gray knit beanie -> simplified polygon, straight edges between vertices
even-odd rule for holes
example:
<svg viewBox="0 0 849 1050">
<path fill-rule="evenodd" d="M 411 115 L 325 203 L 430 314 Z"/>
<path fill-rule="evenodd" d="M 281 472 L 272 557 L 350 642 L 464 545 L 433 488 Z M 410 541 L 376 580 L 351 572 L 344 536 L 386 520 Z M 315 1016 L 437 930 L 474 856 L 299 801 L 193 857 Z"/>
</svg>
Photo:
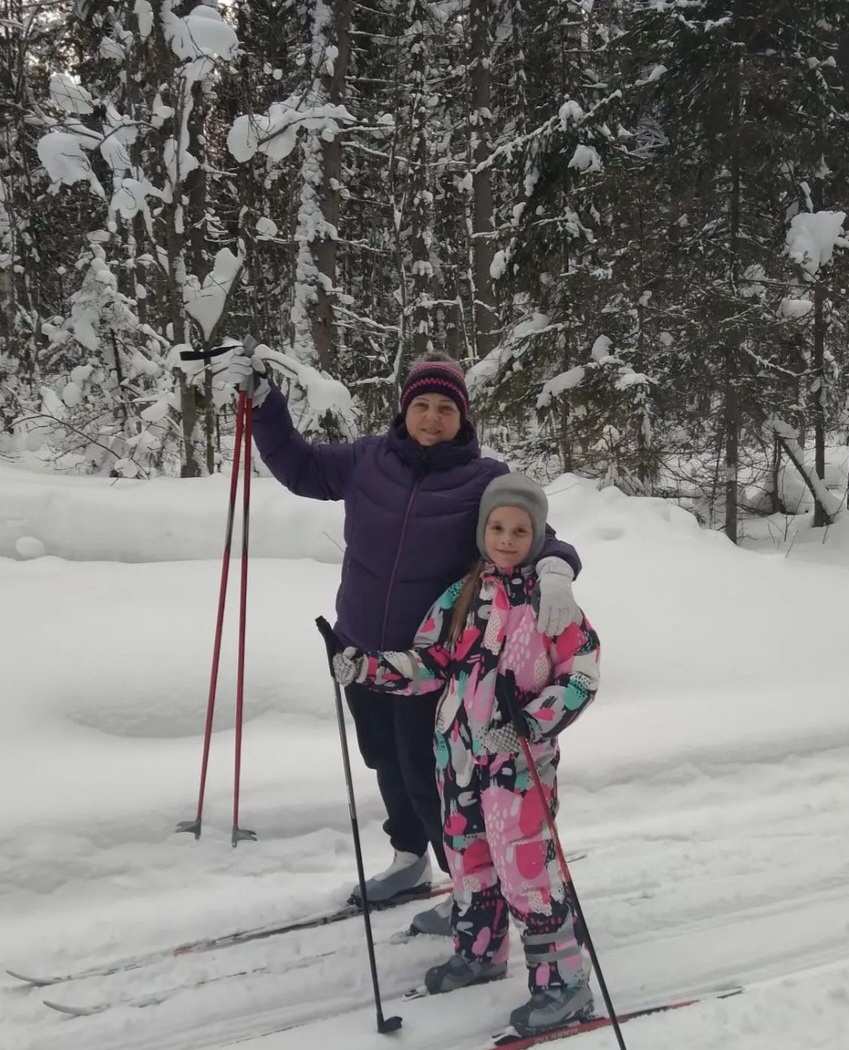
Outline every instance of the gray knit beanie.
<svg viewBox="0 0 849 1050">
<path fill-rule="evenodd" d="M 486 524 L 490 515 L 495 508 L 506 506 L 517 507 L 527 511 L 532 523 L 533 539 L 526 561 L 531 564 L 537 560 L 543 549 L 548 511 L 548 500 L 542 488 L 526 476 L 518 473 L 508 473 L 498 477 L 489 484 L 481 497 L 477 529 L 477 542 L 480 553 L 485 557 L 485 548 L 484 537 Z"/>
</svg>

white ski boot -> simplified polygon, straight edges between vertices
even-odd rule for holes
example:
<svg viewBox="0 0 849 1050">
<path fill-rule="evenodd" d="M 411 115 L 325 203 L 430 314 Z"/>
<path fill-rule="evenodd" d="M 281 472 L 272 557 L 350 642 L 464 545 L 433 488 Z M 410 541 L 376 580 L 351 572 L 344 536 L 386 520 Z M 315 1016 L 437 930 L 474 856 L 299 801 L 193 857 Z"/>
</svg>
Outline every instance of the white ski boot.
<svg viewBox="0 0 849 1050">
<path fill-rule="evenodd" d="M 381 905 L 399 896 L 412 897 L 427 893 L 431 887 L 431 863 L 427 852 L 421 856 L 412 853 L 396 851 L 391 865 L 384 871 L 366 880 L 366 893 L 370 905 Z M 349 899 L 350 903 L 360 905 L 360 886 L 355 886 Z"/>
</svg>

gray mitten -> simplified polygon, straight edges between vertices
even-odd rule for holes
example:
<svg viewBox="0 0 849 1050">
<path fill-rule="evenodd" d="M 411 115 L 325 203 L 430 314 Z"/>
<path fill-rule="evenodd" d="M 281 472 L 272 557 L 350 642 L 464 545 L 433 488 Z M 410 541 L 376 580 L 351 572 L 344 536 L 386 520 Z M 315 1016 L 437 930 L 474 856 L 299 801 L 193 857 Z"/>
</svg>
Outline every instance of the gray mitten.
<svg viewBox="0 0 849 1050">
<path fill-rule="evenodd" d="M 492 726 L 487 730 L 482 739 L 484 749 L 488 754 L 505 755 L 516 755 L 521 753 L 520 739 L 512 725 L 506 724 L 501 726 Z"/>
<path fill-rule="evenodd" d="M 352 647 L 347 647 L 334 655 L 332 661 L 334 679 L 341 685 L 346 686 L 364 681 L 367 669 L 367 662 L 365 656 L 358 650 Z"/>
<path fill-rule="evenodd" d="M 583 615 L 573 595 L 572 584 L 574 573 L 571 567 L 565 560 L 551 556 L 539 560 L 536 565 L 538 584 L 539 607 L 537 617 L 537 629 L 552 638 L 559 636 L 571 623 L 580 623 Z"/>
</svg>

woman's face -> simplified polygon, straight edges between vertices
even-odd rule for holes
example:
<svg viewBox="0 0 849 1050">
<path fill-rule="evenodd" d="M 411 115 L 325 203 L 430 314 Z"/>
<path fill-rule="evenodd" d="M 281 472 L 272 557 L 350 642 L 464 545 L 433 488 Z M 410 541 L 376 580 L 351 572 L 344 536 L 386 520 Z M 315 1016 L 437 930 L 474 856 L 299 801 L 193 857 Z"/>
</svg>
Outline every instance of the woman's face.
<svg viewBox="0 0 849 1050">
<path fill-rule="evenodd" d="M 516 507 L 506 506 L 495 508 L 490 514 L 486 524 L 484 535 L 484 545 L 487 558 L 500 568 L 511 569 L 525 561 L 529 553 L 533 540 L 533 530 L 531 518 L 525 509 Z"/>
<path fill-rule="evenodd" d="M 430 393 L 416 396 L 408 406 L 405 416 L 405 426 L 410 436 L 422 446 L 431 446 L 454 439 L 460 431 L 461 418 L 458 406 L 452 399 L 439 394 Z"/>
</svg>

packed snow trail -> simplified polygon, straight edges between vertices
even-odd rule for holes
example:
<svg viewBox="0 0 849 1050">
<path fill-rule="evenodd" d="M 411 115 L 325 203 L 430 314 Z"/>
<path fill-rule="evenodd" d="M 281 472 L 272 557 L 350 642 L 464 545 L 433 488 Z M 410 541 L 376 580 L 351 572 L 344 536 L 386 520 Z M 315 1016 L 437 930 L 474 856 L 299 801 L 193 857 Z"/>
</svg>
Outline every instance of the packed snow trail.
<svg viewBox="0 0 849 1050">
<path fill-rule="evenodd" d="M 843 838 L 829 863 L 822 820 L 828 818 L 836 835 L 844 831 L 846 751 L 835 751 L 760 767 L 717 767 L 714 778 L 693 794 L 692 807 L 676 812 L 664 834 L 629 819 L 621 788 L 600 808 L 617 810 L 631 832 L 596 843 L 590 855 L 576 867 L 575 877 L 617 1010 L 789 973 L 846 957 L 849 922 L 849 875 Z M 93 1050 L 195 1048 L 248 1039 L 282 1027 L 310 1024 L 331 1025 L 325 1036 L 332 1042 L 339 1034 L 325 1018 L 331 1010 L 354 1008 L 356 1016 L 341 1023 L 350 1041 L 361 1034 L 363 1048 L 370 1045 L 369 987 L 360 928 L 348 923 L 287 936 L 283 952 L 251 944 L 206 957 L 200 969 L 191 957 L 162 966 L 141 985 L 129 973 L 108 983 L 90 980 L 75 992 L 75 1003 L 96 1002 L 119 986 L 127 995 L 152 995 L 176 981 L 212 977 L 220 964 L 232 970 L 265 964 L 269 971 L 178 993 L 151 1011 L 114 1010 L 107 1016 L 69 1021 L 86 1030 L 44 1022 L 45 1029 L 32 1050 L 56 1050 L 79 1043 Z M 378 949 L 386 1009 L 407 1014 L 413 1004 L 390 1005 L 391 998 L 420 982 L 424 967 L 443 958 L 447 945 L 430 939 Z M 479 1010 L 491 1013 L 484 1033 L 506 1021 L 506 1004 L 519 1004 L 525 993 L 521 962 L 514 958 L 511 976 Z M 375 934 L 380 942 L 402 925 L 415 906 L 375 915 Z M 809 857 L 804 822 L 821 827 L 818 857 Z M 304 968 L 284 972 L 306 954 L 328 951 L 335 953 Z M 780 870 L 764 871 L 764 858 L 779 855 L 786 859 Z M 735 856 L 745 855 L 745 870 L 730 863 L 732 843 Z M 682 872 L 689 867 L 689 885 L 681 886 Z M 776 827 L 774 812 L 783 811 L 783 822 Z M 713 797 L 713 805 L 704 807 L 705 792 Z M 749 794 L 739 792 L 742 780 L 749 784 Z M 443 1038 L 428 1028 L 427 1040 Z M 446 998 L 458 1005 L 464 993 Z M 666 783 L 660 790 L 665 796 L 674 786 Z M 286 1048 L 286 1034 L 274 1036 Z"/>
<path fill-rule="evenodd" d="M 1 725 L 0 918 L 4 966 L 56 974 L 242 928 L 292 921 L 345 899 L 355 871 L 327 664 L 313 620 L 332 611 L 341 554 L 341 507 L 295 499 L 267 479 L 257 481 L 251 581 L 242 814 L 261 839 L 230 849 L 234 657 L 224 654 L 203 836 L 199 843 L 172 834 L 174 824 L 194 812 L 227 478 L 126 483 L 28 473 L 0 465 L 0 544 L 14 555 L 20 537 L 38 539 L 49 555 L 24 562 L 0 558 Z M 567 475 L 549 486 L 553 525 L 579 549 L 586 566 L 575 589 L 603 640 L 603 680 L 598 702 L 563 739 L 560 828 L 565 848 L 589 851 L 573 873 L 618 1010 L 741 981 L 780 978 L 742 996 L 628 1024 L 628 1050 L 837 1050 L 849 1046 L 849 966 L 837 963 L 849 942 L 849 710 L 846 703 L 846 588 L 849 581 L 849 531 L 841 522 L 776 555 L 739 550 L 661 500 L 634 499 Z M 87 1018 L 65 1018 L 43 1007 L 49 993 L 0 980 L 1 1050 L 211 1050 L 240 1039 L 248 1050 L 292 1050 L 305 1044 L 375 1050 L 376 1033 L 361 930 L 355 921 L 73 984 L 75 1003 L 170 994 L 155 1008 L 121 1007 Z M 527 995 L 516 945 L 510 978 L 491 993 L 480 989 L 397 1008 L 389 1005 L 446 954 L 446 944 L 414 941 L 377 950 L 386 1008 L 404 1014 L 403 1050 L 476 1050 Z M 355 762 L 354 774 L 366 867 L 374 871 L 388 860 L 374 776 Z M 377 916 L 375 933 L 384 942 L 409 921 L 409 913 Z M 580 1036 L 580 1050 L 611 1049 L 609 1031 Z"/>
</svg>

